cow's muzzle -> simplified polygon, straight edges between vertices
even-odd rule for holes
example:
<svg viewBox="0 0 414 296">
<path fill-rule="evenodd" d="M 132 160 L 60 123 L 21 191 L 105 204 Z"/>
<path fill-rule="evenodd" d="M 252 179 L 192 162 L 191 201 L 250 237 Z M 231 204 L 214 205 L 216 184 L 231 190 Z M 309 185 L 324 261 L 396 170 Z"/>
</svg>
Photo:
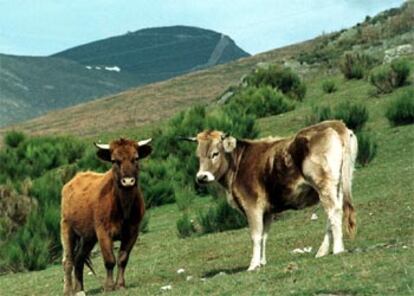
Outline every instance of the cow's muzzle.
<svg viewBox="0 0 414 296">
<path fill-rule="evenodd" d="M 133 177 L 123 177 L 121 180 L 121 185 L 124 187 L 130 187 L 135 185 L 136 181 L 137 180 Z"/>
<path fill-rule="evenodd" d="M 210 172 L 206 171 L 199 171 L 196 176 L 196 181 L 200 184 L 205 184 L 214 181 L 215 179 L 214 175 Z"/>
</svg>

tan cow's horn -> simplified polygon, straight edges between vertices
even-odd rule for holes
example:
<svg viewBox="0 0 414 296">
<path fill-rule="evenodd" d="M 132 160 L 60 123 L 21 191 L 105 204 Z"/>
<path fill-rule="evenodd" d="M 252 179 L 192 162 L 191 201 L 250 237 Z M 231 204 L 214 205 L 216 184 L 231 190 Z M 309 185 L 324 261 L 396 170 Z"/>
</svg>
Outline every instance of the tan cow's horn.
<svg viewBox="0 0 414 296">
<path fill-rule="evenodd" d="M 108 150 L 110 149 L 110 145 L 108 144 L 100 144 L 95 142 L 94 145 L 98 148 L 104 150 Z"/>
<path fill-rule="evenodd" d="M 147 138 L 149 139 L 138 141 L 137 144 L 138 142 L 138 146 L 144 146 L 151 142 L 152 140 L 152 138 Z"/>
</svg>

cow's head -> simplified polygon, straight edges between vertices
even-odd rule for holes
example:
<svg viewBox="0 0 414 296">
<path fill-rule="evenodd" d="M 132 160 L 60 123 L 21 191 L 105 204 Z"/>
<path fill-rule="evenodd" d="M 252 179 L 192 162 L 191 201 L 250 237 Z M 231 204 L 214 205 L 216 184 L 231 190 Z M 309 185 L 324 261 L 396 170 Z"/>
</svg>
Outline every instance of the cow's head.
<svg viewBox="0 0 414 296">
<path fill-rule="evenodd" d="M 104 161 L 112 162 L 112 169 L 114 174 L 115 182 L 120 186 L 124 188 L 133 187 L 137 181 L 139 169 L 139 159 L 145 158 L 151 153 L 152 149 L 150 145 L 151 139 L 140 141 L 137 142 L 121 138 L 120 140 L 113 141 L 109 144 L 99 144 L 95 143 L 95 145 L 98 149 L 97 156 Z"/>
<path fill-rule="evenodd" d="M 196 154 L 199 160 L 200 165 L 196 177 L 197 182 L 201 184 L 205 184 L 222 178 L 229 168 L 230 157 L 229 156 L 231 152 L 235 149 L 237 140 L 233 137 L 220 131 L 215 131 L 207 130 L 200 133 L 194 138 L 187 138 L 187 140 L 191 140 L 198 143 L 197 151 Z"/>
</svg>

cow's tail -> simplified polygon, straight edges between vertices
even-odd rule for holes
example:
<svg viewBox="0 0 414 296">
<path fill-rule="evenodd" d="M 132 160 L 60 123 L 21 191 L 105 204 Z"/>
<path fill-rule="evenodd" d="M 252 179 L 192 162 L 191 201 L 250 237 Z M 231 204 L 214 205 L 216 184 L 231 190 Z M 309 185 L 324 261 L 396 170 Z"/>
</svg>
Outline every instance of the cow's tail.
<svg viewBox="0 0 414 296">
<path fill-rule="evenodd" d="M 74 254 L 75 262 L 78 260 L 83 260 L 83 262 L 91 271 L 95 276 L 96 274 L 93 267 L 93 265 L 90 256 L 91 252 L 90 252 L 87 254 L 83 254 L 84 250 L 84 239 L 82 238 L 78 238 L 75 243 Z"/>
<path fill-rule="evenodd" d="M 351 238 L 354 238 L 356 231 L 356 217 L 355 210 L 352 204 L 352 180 L 354 168 L 355 163 L 358 151 L 358 147 L 357 138 L 355 134 L 349 129 L 349 135 L 344 144 L 344 153 L 342 169 L 341 176 L 343 195 L 343 202 L 344 222 L 346 231 Z"/>
</svg>

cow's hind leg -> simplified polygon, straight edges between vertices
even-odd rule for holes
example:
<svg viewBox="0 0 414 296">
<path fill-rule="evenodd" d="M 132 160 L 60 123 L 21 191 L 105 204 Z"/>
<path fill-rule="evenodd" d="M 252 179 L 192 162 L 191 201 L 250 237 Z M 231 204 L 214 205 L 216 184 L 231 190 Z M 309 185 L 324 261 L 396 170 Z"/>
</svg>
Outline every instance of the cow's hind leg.
<svg viewBox="0 0 414 296">
<path fill-rule="evenodd" d="M 327 221 L 326 230 L 324 238 L 322 243 L 318 250 L 316 256 L 314 257 L 318 258 L 326 255 L 329 253 L 330 241 L 332 240 L 332 236 L 331 227 L 330 221 Z"/>
<path fill-rule="evenodd" d="M 263 230 L 263 211 L 254 208 L 247 211 L 246 214 L 250 230 L 251 237 L 253 244 L 253 252 L 251 262 L 248 271 L 252 271 L 260 267 L 261 255 L 261 250 Z"/>
<path fill-rule="evenodd" d="M 118 257 L 118 269 L 116 283 L 116 287 L 119 288 L 125 288 L 125 283 L 124 274 L 126 266 L 127 265 L 130 253 L 135 243 L 138 236 L 139 229 L 134 227 L 135 229 L 132 230 L 126 237 L 122 238 Z"/>
<path fill-rule="evenodd" d="M 269 232 L 272 220 L 272 216 L 271 213 L 265 213 L 263 217 L 263 226 L 262 245 L 261 252 L 262 252 L 261 256 L 260 265 L 262 266 L 266 265 L 267 262 L 266 257 L 266 244 L 268 236 L 268 232 Z"/>
<path fill-rule="evenodd" d="M 85 261 L 86 261 L 92 249 L 96 242 L 96 240 L 86 240 L 82 239 L 80 242 L 80 245 L 75 256 L 75 292 L 83 291 L 84 290 L 83 281 L 83 273 Z"/>
<path fill-rule="evenodd" d="M 73 292 L 72 277 L 73 266 L 74 258 L 73 254 L 74 250 L 76 237 L 74 232 L 68 224 L 63 220 L 61 222 L 61 241 L 63 249 L 63 254 L 62 263 L 64 271 L 64 295 L 72 295 Z"/>
</svg>

